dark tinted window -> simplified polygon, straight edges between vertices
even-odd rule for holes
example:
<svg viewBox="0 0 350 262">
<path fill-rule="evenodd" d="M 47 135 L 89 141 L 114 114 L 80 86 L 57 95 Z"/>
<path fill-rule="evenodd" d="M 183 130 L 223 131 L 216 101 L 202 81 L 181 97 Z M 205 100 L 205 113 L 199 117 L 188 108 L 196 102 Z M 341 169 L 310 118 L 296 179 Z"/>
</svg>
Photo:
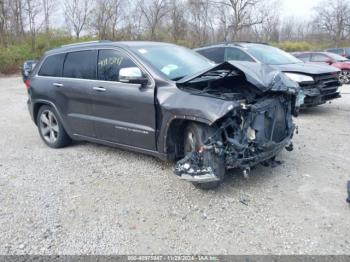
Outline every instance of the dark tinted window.
<svg viewBox="0 0 350 262">
<path fill-rule="evenodd" d="M 99 52 L 98 63 L 98 78 L 99 80 L 110 81 L 119 81 L 119 72 L 121 68 L 133 67 L 137 67 L 137 66 L 130 58 L 126 56 L 122 53 L 116 50 L 100 50 Z"/>
<path fill-rule="evenodd" d="M 330 60 L 331 60 L 328 56 L 321 54 L 313 54 L 312 57 L 312 61 L 315 62 L 326 62 Z"/>
<path fill-rule="evenodd" d="M 43 64 L 40 69 L 39 73 L 37 73 L 41 76 L 61 77 L 62 75 L 63 64 L 65 56 L 65 54 L 56 54 L 58 55 L 53 55 L 46 58 Z"/>
<path fill-rule="evenodd" d="M 64 64 L 63 76 L 69 78 L 95 79 L 96 79 L 96 67 L 97 55 L 97 51 L 93 50 L 88 50 L 90 51 L 81 51 L 68 53 Z"/>
<path fill-rule="evenodd" d="M 297 55 L 297 59 L 298 58 L 303 61 L 305 62 L 309 62 L 311 57 L 311 54 L 299 54 L 301 55 Z"/>
<path fill-rule="evenodd" d="M 228 47 L 230 48 L 226 48 L 226 59 L 224 60 L 228 61 L 232 60 L 239 61 L 245 61 L 254 62 L 254 61 L 249 55 L 242 51 L 236 48 L 232 48 Z"/>
<path fill-rule="evenodd" d="M 221 47 L 217 47 L 219 48 L 211 48 L 199 50 L 197 52 L 211 60 L 215 62 L 216 63 L 220 63 L 224 62 L 225 58 L 225 48 Z"/>
</svg>

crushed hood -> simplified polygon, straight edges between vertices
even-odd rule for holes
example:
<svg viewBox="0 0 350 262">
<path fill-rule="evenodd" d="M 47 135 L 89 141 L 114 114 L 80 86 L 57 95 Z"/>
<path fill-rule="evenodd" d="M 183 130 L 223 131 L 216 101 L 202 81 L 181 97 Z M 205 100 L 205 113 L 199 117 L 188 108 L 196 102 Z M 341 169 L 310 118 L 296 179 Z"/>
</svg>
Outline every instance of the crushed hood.
<svg viewBox="0 0 350 262">
<path fill-rule="evenodd" d="M 272 91 L 276 91 L 295 92 L 299 87 L 297 83 L 291 80 L 283 73 L 280 70 L 267 65 L 252 62 L 236 61 L 232 61 L 228 62 L 225 62 L 203 71 L 183 78 L 177 82 L 177 86 L 184 86 L 191 82 L 196 81 L 205 76 L 213 72 L 221 70 L 232 70 L 244 75 L 247 81 L 258 89 L 263 92 Z"/>
</svg>

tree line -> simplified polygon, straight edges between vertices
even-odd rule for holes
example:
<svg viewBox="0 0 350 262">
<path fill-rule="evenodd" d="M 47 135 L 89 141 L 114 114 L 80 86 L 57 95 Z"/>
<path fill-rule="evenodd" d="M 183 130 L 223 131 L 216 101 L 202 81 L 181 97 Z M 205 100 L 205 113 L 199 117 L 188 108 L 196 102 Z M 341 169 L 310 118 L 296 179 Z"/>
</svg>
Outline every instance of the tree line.
<svg viewBox="0 0 350 262">
<path fill-rule="evenodd" d="M 37 49 L 37 38 L 39 34 L 44 36 L 46 48 L 50 48 L 50 39 L 57 37 L 58 33 L 77 40 L 88 37 L 95 39 L 124 40 L 150 40 L 174 42 L 192 47 L 214 42 L 233 41 L 248 41 L 271 42 L 291 41 L 324 42 L 330 45 L 341 45 L 350 39 L 350 0 L 323 0 L 313 9 L 313 15 L 304 19 L 281 16 L 281 2 L 277 0 L 63 0 L 59 1 L 51 0 L 0 0 L 0 45 L 5 46 L 24 41 L 29 41 L 32 51 Z M 62 26 L 56 26 L 57 21 L 61 21 Z"/>
</svg>

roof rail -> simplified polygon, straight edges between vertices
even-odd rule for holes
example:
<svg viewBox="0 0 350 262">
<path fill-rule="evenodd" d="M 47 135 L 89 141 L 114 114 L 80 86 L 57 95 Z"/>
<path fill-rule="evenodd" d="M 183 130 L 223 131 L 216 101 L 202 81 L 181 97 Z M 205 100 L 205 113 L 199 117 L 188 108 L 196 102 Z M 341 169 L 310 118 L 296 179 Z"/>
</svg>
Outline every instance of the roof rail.
<svg viewBox="0 0 350 262">
<path fill-rule="evenodd" d="M 97 40 L 95 41 L 91 41 L 81 42 L 69 44 L 63 45 L 60 47 L 71 47 L 83 45 L 90 44 L 101 43 L 108 42 L 112 42 L 109 40 Z"/>
</svg>

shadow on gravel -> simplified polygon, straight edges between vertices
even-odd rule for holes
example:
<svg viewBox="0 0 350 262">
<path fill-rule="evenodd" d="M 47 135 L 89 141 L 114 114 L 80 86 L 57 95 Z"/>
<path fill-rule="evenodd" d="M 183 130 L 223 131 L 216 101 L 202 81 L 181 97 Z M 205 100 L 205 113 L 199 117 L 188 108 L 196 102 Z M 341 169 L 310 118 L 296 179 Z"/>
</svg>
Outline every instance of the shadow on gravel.
<svg viewBox="0 0 350 262">
<path fill-rule="evenodd" d="M 315 115 L 329 115 L 333 114 L 332 111 L 333 108 L 329 108 L 327 105 L 329 104 L 324 104 L 326 105 L 315 106 L 317 107 L 304 108 L 300 110 L 300 112 L 299 117 Z"/>
<path fill-rule="evenodd" d="M 242 170 L 238 169 L 234 169 L 227 171 L 224 184 L 225 184 L 232 187 L 236 187 L 238 188 L 247 185 L 253 186 L 258 185 L 265 183 L 269 183 L 268 181 L 272 179 L 275 175 L 280 173 L 282 172 L 272 172 L 272 170 L 270 167 L 266 167 L 259 165 L 252 169 L 251 171 L 248 179 L 244 177 Z M 272 169 L 278 171 L 278 169 L 282 169 L 284 167 L 282 166 Z"/>
</svg>

